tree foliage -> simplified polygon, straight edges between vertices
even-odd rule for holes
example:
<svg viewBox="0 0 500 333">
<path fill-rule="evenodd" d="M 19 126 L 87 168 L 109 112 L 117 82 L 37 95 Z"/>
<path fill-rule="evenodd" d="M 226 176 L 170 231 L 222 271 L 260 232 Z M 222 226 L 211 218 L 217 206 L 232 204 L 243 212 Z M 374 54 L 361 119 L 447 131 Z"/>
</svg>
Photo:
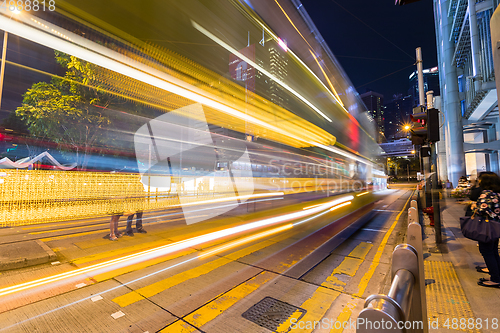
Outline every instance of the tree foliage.
<svg viewBox="0 0 500 333">
<path fill-rule="evenodd" d="M 85 168 L 90 150 L 95 145 L 102 146 L 106 145 L 105 128 L 110 122 L 110 118 L 103 111 L 112 101 L 112 96 L 103 92 L 99 83 L 96 78 L 99 67 L 93 64 L 61 52 L 55 51 L 56 61 L 67 70 L 64 77 L 53 77 L 50 83 L 44 82 L 35 83 L 23 96 L 23 105 L 16 109 L 16 116 L 21 118 L 25 123 L 31 135 L 40 138 L 48 139 L 58 143 L 72 146 L 77 155 L 79 165 Z"/>
</svg>

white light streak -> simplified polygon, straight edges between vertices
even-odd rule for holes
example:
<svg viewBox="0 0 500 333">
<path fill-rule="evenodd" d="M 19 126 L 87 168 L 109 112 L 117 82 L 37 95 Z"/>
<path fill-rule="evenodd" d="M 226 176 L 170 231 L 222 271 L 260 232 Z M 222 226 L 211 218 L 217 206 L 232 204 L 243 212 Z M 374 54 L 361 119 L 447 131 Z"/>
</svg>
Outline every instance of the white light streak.
<svg viewBox="0 0 500 333">
<path fill-rule="evenodd" d="M 237 50 L 227 44 L 204 28 L 195 22 L 191 21 L 193 25 L 196 29 L 215 42 L 224 48 L 228 51 L 236 55 L 243 60 L 276 82 L 295 96 L 304 103 L 310 107 L 328 121 L 332 123 L 332 120 L 305 98 L 286 84 L 273 75 L 269 72 L 247 57 L 245 56 Z"/>
</svg>

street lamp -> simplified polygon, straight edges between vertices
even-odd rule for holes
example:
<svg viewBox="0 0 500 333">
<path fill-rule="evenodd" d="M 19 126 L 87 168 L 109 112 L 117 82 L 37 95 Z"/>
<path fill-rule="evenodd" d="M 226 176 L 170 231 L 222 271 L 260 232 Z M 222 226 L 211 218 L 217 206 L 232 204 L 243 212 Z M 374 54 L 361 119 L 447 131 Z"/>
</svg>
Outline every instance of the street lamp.
<svg viewBox="0 0 500 333">
<path fill-rule="evenodd" d="M 4 38 L 3 43 L 2 56 L 0 68 L 0 109 L 1 111 L 1 106 L 3 90 L 3 86 L 5 67 L 6 56 L 7 44 L 8 35 L 7 31 L 4 31 Z M 21 11 L 17 10 L 17 6 L 14 11 L 11 11 L 12 13 L 17 15 L 21 13 Z"/>
</svg>

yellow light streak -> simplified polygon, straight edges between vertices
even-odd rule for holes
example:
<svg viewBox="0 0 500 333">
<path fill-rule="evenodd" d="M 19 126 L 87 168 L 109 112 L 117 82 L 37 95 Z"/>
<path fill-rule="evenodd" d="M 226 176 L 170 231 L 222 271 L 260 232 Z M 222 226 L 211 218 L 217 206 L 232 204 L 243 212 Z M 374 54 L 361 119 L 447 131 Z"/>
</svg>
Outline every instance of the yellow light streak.
<svg viewBox="0 0 500 333">
<path fill-rule="evenodd" d="M 199 31 L 209 38 L 224 48 L 228 51 L 236 55 L 243 60 L 279 84 L 316 112 L 328 121 L 332 123 L 332 120 L 309 101 L 304 97 L 269 72 L 247 57 L 237 50 L 230 46 L 201 26 L 195 22 L 191 21 L 194 27 Z"/>
<path fill-rule="evenodd" d="M 276 196 L 280 196 L 284 195 L 284 192 L 274 192 L 270 193 L 265 193 L 246 195 L 239 196 L 235 196 L 224 198 L 213 199 L 188 203 L 183 203 L 175 206 L 180 206 L 185 207 L 183 206 L 199 205 L 204 204 L 217 203 L 229 201 L 233 201 L 238 199 L 241 200 L 264 197 Z"/>
<path fill-rule="evenodd" d="M 299 142 L 306 142 L 300 134 L 293 134 L 281 128 L 270 124 L 224 104 L 219 96 L 215 95 L 159 70 L 125 57 L 114 51 L 92 42 L 70 32 L 60 29 L 66 35 L 73 39 L 75 43 L 71 43 L 54 35 L 33 28 L 0 16 L 0 28 L 14 34 L 42 45 L 59 50 L 117 73 L 172 93 L 220 111 L 224 113 L 263 127 Z M 43 22 L 49 27 L 54 25 Z"/>
<path fill-rule="evenodd" d="M 330 87 L 333 91 L 335 95 L 335 97 L 338 103 L 344 107 L 344 105 L 342 101 L 341 101 L 335 88 L 334 87 L 325 71 L 323 69 L 322 65 L 321 65 L 313 51 L 309 50 L 310 52 L 317 64 L 324 76 L 328 83 Z"/>
<path fill-rule="evenodd" d="M 305 210 L 310 209 L 316 207 L 321 206 L 319 205 L 323 205 L 323 203 L 319 203 L 321 204 L 317 204 L 310 206 L 308 206 L 301 209 Z"/>
<path fill-rule="evenodd" d="M 288 53 L 308 71 L 332 97 L 336 102 L 338 96 L 334 95 L 331 90 L 328 89 L 328 88 L 319 78 L 293 51 L 289 49 Z M 258 24 L 276 41 L 277 41 L 279 37 L 263 23 L 256 17 L 250 13 L 247 12 L 255 21 Z M 348 114 L 349 114 L 348 110 L 341 104 L 341 108 Z"/>
<path fill-rule="evenodd" d="M 342 207 L 350 205 L 353 202 L 349 201 L 344 203 L 343 203 L 339 205 L 335 206 L 330 209 L 330 211 L 333 211 Z"/>
<path fill-rule="evenodd" d="M 304 212 L 301 211 L 274 217 L 230 228 L 209 233 L 208 234 L 194 237 L 137 253 L 118 258 L 72 271 L 58 274 L 51 276 L 0 289 L 0 297 L 41 286 L 90 273 L 96 273 L 101 274 L 103 269 L 113 270 L 121 268 L 128 265 L 132 265 L 142 261 L 146 261 L 168 254 L 222 238 L 283 222 L 300 218 L 310 215 L 331 207 L 347 200 L 352 200 L 354 196 L 346 196 L 324 204 L 319 207 L 313 208 Z"/>
<path fill-rule="evenodd" d="M 370 162 L 367 158 L 363 157 L 359 157 L 356 155 L 345 151 L 336 147 L 331 146 L 327 146 L 317 142 L 310 142 L 310 144 L 311 144 L 338 154 L 346 157 L 363 163 L 368 165 L 375 166 L 376 166 L 374 163 Z"/>
<path fill-rule="evenodd" d="M 242 239 L 231 242 L 231 243 L 220 246 L 215 249 L 206 252 L 199 255 L 199 258 L 204 258 L 214 254 L 222 252 L 226 250 L 231 249 L 236 247 L 264 237 L 272 235 L 283 231 L 288 230 L 293 228 L 293 224 L 287 224 L 282 226 L 269 230 L 259 233 L 255 235 L 249 236 Z"/>
<path fill-rule="evenodd" d="M 356 195 L 357 197 L 365 195 L 369 193 L 368 191 L 361 193 Z"/>
</svg>

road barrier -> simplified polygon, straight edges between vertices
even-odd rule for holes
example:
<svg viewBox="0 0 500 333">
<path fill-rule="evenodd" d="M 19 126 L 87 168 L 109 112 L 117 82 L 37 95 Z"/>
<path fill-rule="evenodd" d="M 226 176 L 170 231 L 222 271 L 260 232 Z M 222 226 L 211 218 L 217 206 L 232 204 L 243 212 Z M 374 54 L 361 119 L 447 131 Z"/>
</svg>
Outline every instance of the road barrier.
<svg viewBox="0 0 500 333">
<path fill-rule="evenodd" d="M 408 213 L 408 223 L 407 244 L 399 244 L 393 252 L 392 265 L 392 284 L 387 295 L 378 294 L 369 296 L 366 300 L 364 308 L 360 313 L 357 320 L 357 333 L 381 332 L 427 333 L 428 329 L 425 290 L 425 281 L 423 259 L 422 232 L 416 213 L 416 201 L 412 200 Z"/>
<path fill-rule="evenodd" d="M 11 227 L 103 216 L 122 211 L 153 210 L 174 208 L 186 203 L 193 204 L 206 201 L 235 197 L 232 182 L 215 181 L 209 178 L 203 180 L 195 174 L 191 177 L 177 177 L 166 175 L 143 176 L 142 183 L 140 174 L 102 172 L 38 170 L 5 169 L 0 171 L 0 227 Z M 294 194 L 319 191 L 333 191 L 337 193 L 354 188 L 355 181 L 332 178 L 288 178 L 266 177 L 238 177 L 237 181 L 251 183 L 256 190 L 251 193 L 281 192 L 285 194 Z M 167 183 L 171 185 L 163 188 L 149 187 L 148 177 L 154 177 L 154 183 Z"/>
</svg>

